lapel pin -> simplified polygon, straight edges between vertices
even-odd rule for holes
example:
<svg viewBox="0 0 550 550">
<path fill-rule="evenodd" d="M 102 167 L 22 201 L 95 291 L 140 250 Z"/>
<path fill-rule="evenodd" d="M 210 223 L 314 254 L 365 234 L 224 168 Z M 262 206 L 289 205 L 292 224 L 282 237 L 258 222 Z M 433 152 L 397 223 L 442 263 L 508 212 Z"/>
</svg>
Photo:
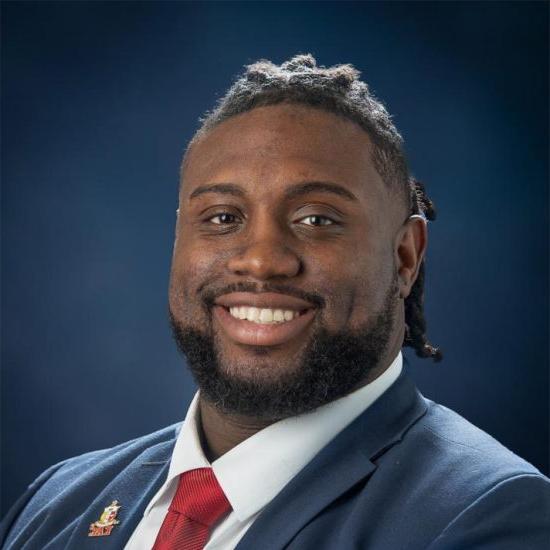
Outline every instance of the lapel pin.
<svg viewBox="0 0 550 550">
<path fill-rule="evenodd" d="M 105 507 L 98 521 L 90 524 L 88 536 L 91 537 L 106 536 L 110 535 L 114 526 L 120 523 L 116 518 L 119 510 L 121 507 L 118 502 L 118 500 L 113 500 L 109 506 Z"/>
</svg>

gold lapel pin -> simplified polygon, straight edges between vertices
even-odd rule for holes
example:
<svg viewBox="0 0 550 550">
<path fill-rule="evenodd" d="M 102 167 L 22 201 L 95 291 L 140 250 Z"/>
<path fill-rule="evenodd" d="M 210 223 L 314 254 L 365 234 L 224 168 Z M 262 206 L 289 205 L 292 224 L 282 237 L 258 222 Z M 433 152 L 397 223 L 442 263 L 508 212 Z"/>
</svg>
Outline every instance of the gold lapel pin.
<svg viewBox="0 0 550 550">
<path fill-rule="evenodd" d="M 120 523 L 116 518 L 120 507 L 118 500 L 113 500 L 109 506 L 105 507 L 98 521 L 90 524 L 88 536 L 91 537 L 106 536 L 110 535 L 114 526 Z"/>
</svg>

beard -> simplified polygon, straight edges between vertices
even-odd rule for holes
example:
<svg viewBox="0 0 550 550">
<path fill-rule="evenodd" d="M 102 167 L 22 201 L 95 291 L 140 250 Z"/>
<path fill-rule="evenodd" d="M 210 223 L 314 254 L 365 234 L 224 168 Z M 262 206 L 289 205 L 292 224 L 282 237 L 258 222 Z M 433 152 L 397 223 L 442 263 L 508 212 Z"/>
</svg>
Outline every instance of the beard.
<svg viewBox="0 0 550 550">
<path fill-rule="evenodd" d="M 387 350 L 394 329 L 396 305 L 398 301 L 397 282 L 395 278 L 387 293 L 381 310 L 357 331 L 345 330 L 330 332 L 320 324 L 315 328 L 308 344 L 299 358 L 297 367 L 269 378 L 259 375 L 261 368 L 251 368 L 252 374 L 246 377 L 238 376 L 224 358 L 216 344 L 215 336 L 178 322 L 170 310 L 170 322 L 174 338 L 180 351 L 186 357 L 188 366 L 201 392 L 201 396 L 211 403 L 222 413 L 248 416 L 271 422 L 308 412 L 348 394 L 368 379 L 369 375 L 378 367 Z M 255 361 L 259 364 L 270 351 L 255 347 Z M 276 369 L 276 364 L 269 371 Z"/>
</svg>

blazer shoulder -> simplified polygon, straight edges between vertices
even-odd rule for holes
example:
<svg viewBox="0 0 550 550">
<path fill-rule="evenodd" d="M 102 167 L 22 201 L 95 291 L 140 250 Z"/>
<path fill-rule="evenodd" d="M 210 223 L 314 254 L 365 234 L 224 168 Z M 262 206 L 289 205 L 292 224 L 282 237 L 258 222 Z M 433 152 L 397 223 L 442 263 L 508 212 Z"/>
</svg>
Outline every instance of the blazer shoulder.
<svg viewBox="0 0 550 550">
<path fill-rule="evenodd" d="M 61 462 L 55 472 L 47 480 L 55 491 L 54 485 L 61 484 L 66 487 L 70 483 L 77 480 L 81 476 L 87 476 L 96 475 L 101 478 L 101 473 L 109 471 L 116 472 L 135 460 L 148 461 L 154 461 L 169 460 L 172 448 L 175 442 L 182 423 L 177 423 L 146 435 L 135 438 L 112 447 L 89 452 L 73 457 Z"/>
<path fill-rule="evenodd" d="M 455 467 L 465 481 L 463 476 L 470 477 L 470 482 L 477 480 L 481 485 L 494 484 L 519 475 L 535 475 L 547 479 L 537 468 L 507 448 L 493 437 L 467 420 L 456 412 L 442 405 L 427 399 L 427 412 L 413 428 L 422 439 L 429 440 L 430 447 L 437 461 L 448 468 Z"/>
<path fill-rule="evenodd" d="M 494 541 L 494 546 L 489 547 L 505 550 L 512 550 L 518 548 L 528 548 L 532 550 L 547 549 L 550 538 L 550 480 L 541 475 L 524 473 L 513 476 L 493 486 L 454 518 L 449 523 L 429 546 L 429 550 L 443 550 L 451 548 L 471 548 L 486 547 L 487 541 Z"/>
<path fill-rule="evenodd" d="M 156 463 L 169 461 L 181 424 L 177 423 L 154 432 L 125 442 L 113 447 L 89 452 L 64 460 L 50 467 L 35 479 L 7 513 L 0 527 L 0 544 L 9 533 L 11 539 L 16 534 L 19 526 L 23 526 L 31 522 L 33 518 L 48 508 L 62 496 L 85 494 L 93 495 L 98 490 L 93 487 L 101 487 L 107 484 L 132 464 L 137 461 L 141 463 Z"/>
<path fill-rule="evenodd" d="M 177 436 L 181 427 L 181 423 L 177 423 L 151 433 L 124 442 L 112 447 L 87 452 L 65 460 L 60 463 L 63 467 L 62 471 L 65 472 L 88 468 L 91 466 L 104 463 L 106 465 L 148 454 L 154 454 L 159 447 L 168 444 L 175 444 Z"/>
<path fill-rule="evenodd" d="M 502 541 L 507 529 L 514 530 L 518 537 L 525 536 L 533 545 L 524 548 L 539 548 L 537 541 L 549 533 L 540 526 L 548 522 L 550 503 L 550 481 L 535 467 L 508 449 L 494 438 L 452 410 L 422 397 L 426 404 L 425 413 L 411 425 L 400 441 L 375 459 L 376 469 L 354 505 L 382 527 L 374 534 L 361 527 L 359 536 L 367 540 L 377 539 L 380 548 L 403 548 L 402 542 L 407 540 L 411 549 L 427 548 L 440 550 L 452 548 L 485 548 L 483 541 L 491 540 Z M 389 494 L 391 513 L 385 508 L 380 509 L 379 502 L 388 502 Z M 521 548 L 520 544 L 502 548 Z M 537 535 L 529 535 L 532 526 Z M 417 521 L 421 510 L 422 522 Z"/>
</svg>

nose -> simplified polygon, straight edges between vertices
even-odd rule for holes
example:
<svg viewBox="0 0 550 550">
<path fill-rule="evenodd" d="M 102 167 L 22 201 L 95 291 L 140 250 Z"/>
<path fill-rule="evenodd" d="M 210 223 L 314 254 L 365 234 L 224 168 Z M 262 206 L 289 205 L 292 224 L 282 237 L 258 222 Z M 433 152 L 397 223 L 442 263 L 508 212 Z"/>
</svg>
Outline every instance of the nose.
<svg viewBox="0 0 550 550">
<path fill-rule="evenodd" d="M 228 268 L 233 274 L 251 277 L 258 280 L 266 280 L 276 278 L 289 278 L 298 275 L 302 268 L 302 263 L 297 254 L 292 251 L 284 241 L 284 237 L 280 232 L 268 231 L 264 228 L 262 232 L 256 231 L 251 240 L 252 242 L 231 257 L 228 263 Z"/>
</svg>

